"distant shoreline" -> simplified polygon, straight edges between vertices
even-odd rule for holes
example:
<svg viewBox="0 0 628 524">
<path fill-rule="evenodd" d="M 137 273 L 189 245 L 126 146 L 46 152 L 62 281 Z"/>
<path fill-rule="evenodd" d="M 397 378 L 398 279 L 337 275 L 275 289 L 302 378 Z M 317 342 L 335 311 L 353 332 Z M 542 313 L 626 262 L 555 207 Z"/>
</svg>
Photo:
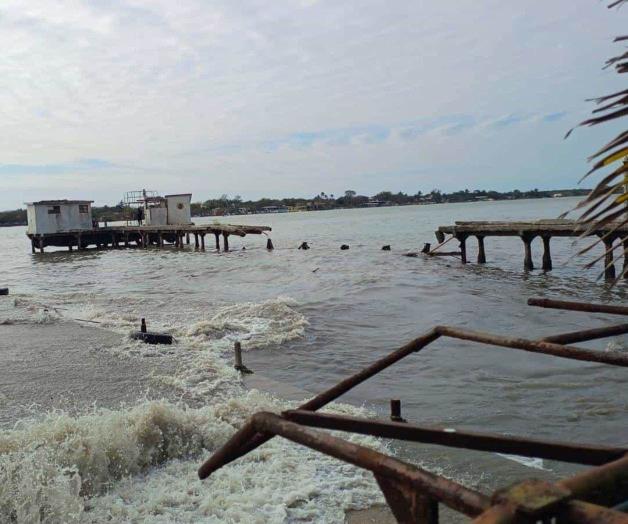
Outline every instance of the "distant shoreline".
<svg viewBox="0 0 628 524">
<path fill-rule="evenodd" d="M 220 214 L 198 213 L 198 204 L 193 204 L 192 218 L 237 216 L 291 213 L 298 212 L 365 209 L 393 207 L 422 206 L 445 204 L 478 203 L 513 201 L 523 201 L 545 199 L 578 198 L 585 195 L 589 190 L 569 190 L 573 191 L 583 191 L 583 194 L 557 194 L 561 191 L 549 191 L 539 192 L 539 196 L 527 195 L 521 198 L 491 198 L 460 200 L 448 200 L 437 202 L 411 202 L 401 203 L 383 202 L 377 205 L 363 205 L 359 206 L 341 205 L 331 205 L 312 208 L 289 209 L 283 210 L 251 211 L 244 213 L 240 213 L 236 210 Z M 106 207 L 102 208 L 94 207 L 95 218 L 101 221 L 113 222 L 126 220 L 124 213 L 116 208 Z M 22 221 L 3 222 L 3 215 L 11 214 L 13 218 L 20 209 L 16 211 L 0 212 L 0 228 L 19 227 L 24 227 L 28 225 L 26 220 Z M 549 196 L 545 193 L 554 193 Z"/>
</svg>

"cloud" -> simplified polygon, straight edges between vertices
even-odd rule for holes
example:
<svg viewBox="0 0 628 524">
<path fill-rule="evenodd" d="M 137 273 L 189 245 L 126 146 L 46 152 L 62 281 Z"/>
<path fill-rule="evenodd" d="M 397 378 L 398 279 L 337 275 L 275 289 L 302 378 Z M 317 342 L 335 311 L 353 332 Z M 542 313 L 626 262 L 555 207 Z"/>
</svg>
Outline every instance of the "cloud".
<svg viewBox="0 0 628 524">
<path fill-rule="evenodd" d="M 524 188 L 529 183 L 532 157 L 540 173 L 547 164 L 562 166 L 552 174 L 558 186 L 572 185 L 584 169 L 585 152 L 595 150 L 603 131 L 584 130 L 563 143 L 564 126 L 580 120 L 587 107 L 582 100 L 616 88 L 614 77 L 598 68 L 615 50 L 609 39 L 621 31 L 621 19 L 591 0 L 556 3 L 534 0 L 524 3 L 464 0 L 457 2 L 354 2 L 231 0 L 105 0 L 98 2 L 59 0 L 52 9 L 46 0 L 5 0 L 0 9 L 0 152 L 0 207 L 16 207 L 37 176 L 43 192 L 57 188 L 84 193 L 98 188 L 100 198 L 116 202 L 125 190 L 146 186 L 177 191 L 190 190 L 203 199 L 224 192 L 246 196 L 341 192 L 348 184 L 360 191 L 384 188 L 410 190 L 393 184 L 435 186 L 430 176 L 439 165 L 457 164 L 450 177 L 434 173 L 436 180 L 446 179 L 452 189 L 484 182 Z M 508 175 L 495 160 L 515 150 L 521 153 L 510 157 Z M 380 181 L 362 177 L 361 173 L 379 173 Z M 470 158 L 482 171 L 464 169 Z"/>
<path fill-rule="evenodd" d="M 53 164 L 0 164 L 0 175 L 49 175 L 73 173 L 82 173 L 115 168 L 116 165 L 105 160 L 97 159 L 83 159 L 74 162 Z"/>
</svg>

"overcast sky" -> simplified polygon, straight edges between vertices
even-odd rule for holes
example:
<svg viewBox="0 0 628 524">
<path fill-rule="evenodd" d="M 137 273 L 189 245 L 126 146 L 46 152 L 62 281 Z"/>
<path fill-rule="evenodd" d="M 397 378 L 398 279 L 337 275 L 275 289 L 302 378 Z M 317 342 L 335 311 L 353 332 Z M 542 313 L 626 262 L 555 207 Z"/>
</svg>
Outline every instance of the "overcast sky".
<svg viewBox="0 0 628 524">
<path fill-rule="evenodd" d="M 383 190 L 418 191 L 493 188 L 498 190 L 573 187 L 585 169 L 586 156 L 616 131 L 611 127 L 579 130 L 565 142 L 563 133 L 586 116 L 592 107 L 583 100 L 621 87 L 614 73 L 600 69 L 605 60 L 622 49 L 610 42 L 615 34 L 622 34 L 628 10 L 608 10 L 600 0 L 455 0 L 354 0 L 214 0 L 96 0 L 92 1 L 2 0 L 0 12 L 0 209 L 16 208 L 26 201 L 47 198 L 82 197 L 109 204 L 119 201 L 125 191 L 144 188 L 167 192 L 193 192 L 195 201 L 227 194 L 250 198 L 341 194 L 348 188 L 367 195 Z"/>
</svg>

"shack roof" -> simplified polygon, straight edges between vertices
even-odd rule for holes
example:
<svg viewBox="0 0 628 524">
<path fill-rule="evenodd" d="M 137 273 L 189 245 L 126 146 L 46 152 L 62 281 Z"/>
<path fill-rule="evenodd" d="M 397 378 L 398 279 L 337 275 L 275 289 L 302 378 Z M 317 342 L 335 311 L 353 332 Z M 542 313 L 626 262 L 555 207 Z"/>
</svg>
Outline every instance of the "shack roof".
<svg viewBox="0 0 628 524">
<path fill-rule="evenodd" d="M 94 202 L 90 200 L 70 200 L 64 199 L 62 200 L 45 200 L 34 202 L 28 202 L 24 204 L 29 205 L 43 205 L 47 206 L 54 205 L 62 205 L 85 204 L 90 204 Z"/>
<path fill-rule="evenodd" d="M 165 198 L 171 197 L 188 196 L 192 197 L 192 193 L 185 193 L 181 194 L 175 194 L 165 195 Z"/>
</svg>

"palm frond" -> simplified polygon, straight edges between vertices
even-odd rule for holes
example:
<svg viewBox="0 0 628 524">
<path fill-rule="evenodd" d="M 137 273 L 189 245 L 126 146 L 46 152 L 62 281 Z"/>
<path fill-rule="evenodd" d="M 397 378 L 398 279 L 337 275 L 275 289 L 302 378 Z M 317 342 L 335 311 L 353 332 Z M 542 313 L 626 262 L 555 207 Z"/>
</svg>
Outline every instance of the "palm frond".
<svg viewBox="0 0 628 524">
<path fill-rule="evenodd" d="M 575 208 L 581 210 L 578 220 L 579 228 L 582 236 L 594 234 L 598 236 L 597 240 L 580 250 L 579 255 L 587 253 L 595 246 L 603 241 L 606 252 L 589 263 L 587 268 L 605 258 L 605 268 L 611 265 L 613 251 L 621 248 L 624 257 L 628 256 L 628 236 L 625 232 L 625 228 L 628 224 L 628 130 L 621 133 L 588 158 L 589 162 L 595 162 L 581 180 L 601 170 L 616 165 L 615 169 L 601 178 L 593 189 Z M 592 110 L 592 116 L 568 131 L 566 137 L 570 136 L 576 127 L 595 126 L 614 121 L 628 116 L 628 88 L 623 90 L 588 100 L 599 106 Z M 603 68 L 614 68 L 617 74 L 628 73 L 628 50 L 607 60 Z M 608 8 L 621 8 L 628 0 L 615 0 L 608 3 Z M 628 35 L 615 37 L 614 42 L 628 42 Z M 616 281 L 628 275 L 628 267 L 624 267 Z M 617 240 L 621 242 L 614 245 Z"/>
</svg>

